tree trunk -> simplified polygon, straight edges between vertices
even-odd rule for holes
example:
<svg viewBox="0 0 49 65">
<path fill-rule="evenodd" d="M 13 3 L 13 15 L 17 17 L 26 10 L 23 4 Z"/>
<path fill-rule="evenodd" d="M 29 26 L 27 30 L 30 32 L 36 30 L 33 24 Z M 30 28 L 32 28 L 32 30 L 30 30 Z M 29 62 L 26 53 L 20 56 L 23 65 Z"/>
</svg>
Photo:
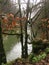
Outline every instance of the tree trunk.
<svg viewBox="0 0 49 65">
<path fill-rule="evenodd" d="M 23 32 L 22 21 L 20 19 L 20 23 L 21 31 L 21 40 L 22 52 L 22 58 L 24 58 L 24 51 L 23 40 Z M 18 0 L 19 8 L 20 16 L 18 17 L 22 18 L 21 9 L 20 0 Z"/>
<path fill-rule="evenodd" d="M 26 20 L 25 27 L 25 58 L 29 57 L 28 56 L 28 52 L 27 41 L 27 36 L 28 38 L 27 31 L 27 22 Z"/>
<path fill-rule="evenodd" d="M 6 63 L 6 57 L 5 52 L 3 47 L 3 43 L 2 32 L 1 23 L 1 19 L 0 22 L 0 65 L 3 63 Z"/>
</svg>

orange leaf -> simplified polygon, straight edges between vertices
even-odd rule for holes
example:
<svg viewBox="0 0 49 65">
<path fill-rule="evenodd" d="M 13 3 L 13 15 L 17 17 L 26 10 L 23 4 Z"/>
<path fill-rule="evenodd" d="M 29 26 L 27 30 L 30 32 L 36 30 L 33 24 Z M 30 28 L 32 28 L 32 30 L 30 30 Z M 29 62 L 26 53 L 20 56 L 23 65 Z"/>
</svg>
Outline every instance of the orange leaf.
<svg viewBox="0 0 49 65">
<path fill-rule="evenodd" d="M 9 17 L 13 17 L 12 18 L 15 16 L 11 13 L 6 15 Z"/>
<path fill-rule="evenodd" d="M 16 22 L 14 20 L 12 23 L 12 26 L 16 26 Z"/>
<path fill-rule="evenodd" d="M 14 18 L 18 21 L 21 19 L 18 17 Z"/>
<path fill-rule="evenodd" d="M 10 24 L 8 27 L 9 31 L 10 30 L 12 29 L 12 25 Z"/>
</svg>

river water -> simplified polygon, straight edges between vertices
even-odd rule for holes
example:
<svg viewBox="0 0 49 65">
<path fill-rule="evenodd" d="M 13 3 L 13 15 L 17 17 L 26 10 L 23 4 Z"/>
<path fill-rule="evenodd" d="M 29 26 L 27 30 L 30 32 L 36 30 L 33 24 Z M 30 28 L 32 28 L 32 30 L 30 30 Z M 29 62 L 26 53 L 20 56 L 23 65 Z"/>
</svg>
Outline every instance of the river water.
<svg viewBox="0 0 49 65">
<path fill-rule="evenodd" d="M 20 41 L 16 43 L 9 52 L 6 53 L 7 62 L 14 60 L 18 58 L 21 58 L 22 53 L 21 55 L 22 50 L 21 47 L 21 42 Z M 28 54 L 30 54 L 32 50 L 32 44 L 27 44 L 28 48 Z M 30 36 L 31 33 L 30 32 L 30 27 L 28 27 L 27 32 Z M 23 45 L 25 42 L 25 35 L 23 35 Z M 29 42 L 30 42 L 29 38 L 28 41 Z"/>
<path fill-rule="evenodd" d="M 6 53 L 7 62 L 11 61 L 17 58 L 21 58 L 21 51 L 22 53 L 21 47 L 21 43 L 20 42 L 18 43 L 14 46 L 13 47 L 11 51 L 9 52 L 8 53 L 7 55 Z M 32 50 L 32 45 L 30 44 L 28 44 L 28 53 L 29 55 Z"/>
<path fill-rule="evenodd" d="M 21 58 L 21 51 L 22 53 L 21 46 L 21 42 L 17 43 L 16 43 L 11 50 L 7 53 L 6 54 L 7 62 L 14 60 L 14 59 Z M 32 45 L 30 44 L 28 44 L 28 53 L 29 55 L 32 50 Z M 39 10 L 40 9 L 38 9 L 36 10 L 32 13 L 33 18 L 35 15 Z M 27 32 L 27 33 L 32 34 L 30 32 L 30 28 Z M 29 40 L 29 42 L 30 42 L 30 41 Z"/>
</svg>

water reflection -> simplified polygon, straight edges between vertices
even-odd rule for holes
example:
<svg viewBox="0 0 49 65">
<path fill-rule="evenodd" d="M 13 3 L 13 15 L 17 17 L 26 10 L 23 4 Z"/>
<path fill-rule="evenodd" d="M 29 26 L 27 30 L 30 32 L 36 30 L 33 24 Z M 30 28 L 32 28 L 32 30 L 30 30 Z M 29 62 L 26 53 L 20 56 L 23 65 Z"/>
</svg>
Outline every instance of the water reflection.
<svg viewBox="0 0 49 65">
<path fill-rule="evenodd" d="M 11 61 L 17 58 L 21 58 L 21 51 L 22 53 L 21 47 L 21 43 L 20 42 L 16 44 L 10 52 L 6 55 L 7 57 L 7 62 Z M 30 44 L 28 44 L 28 53 L 29 55 L 32 50 L 32 45 Z"/>
</svg>

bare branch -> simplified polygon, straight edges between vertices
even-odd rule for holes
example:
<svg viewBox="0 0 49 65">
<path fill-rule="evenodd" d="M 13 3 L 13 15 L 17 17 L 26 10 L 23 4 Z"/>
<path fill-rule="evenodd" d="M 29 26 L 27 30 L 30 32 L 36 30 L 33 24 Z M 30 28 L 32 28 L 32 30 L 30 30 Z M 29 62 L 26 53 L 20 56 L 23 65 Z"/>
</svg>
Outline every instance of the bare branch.
<svg viewBox="0 0 49 65">
<path fill-rule="evenodd" d="M 8 33 L 4 33 L 4 32 L 1 34 L 10 35 L 16 35 L 20 36 L 22 34 L 14 33 L 16 34 Z"/>
</svg>

